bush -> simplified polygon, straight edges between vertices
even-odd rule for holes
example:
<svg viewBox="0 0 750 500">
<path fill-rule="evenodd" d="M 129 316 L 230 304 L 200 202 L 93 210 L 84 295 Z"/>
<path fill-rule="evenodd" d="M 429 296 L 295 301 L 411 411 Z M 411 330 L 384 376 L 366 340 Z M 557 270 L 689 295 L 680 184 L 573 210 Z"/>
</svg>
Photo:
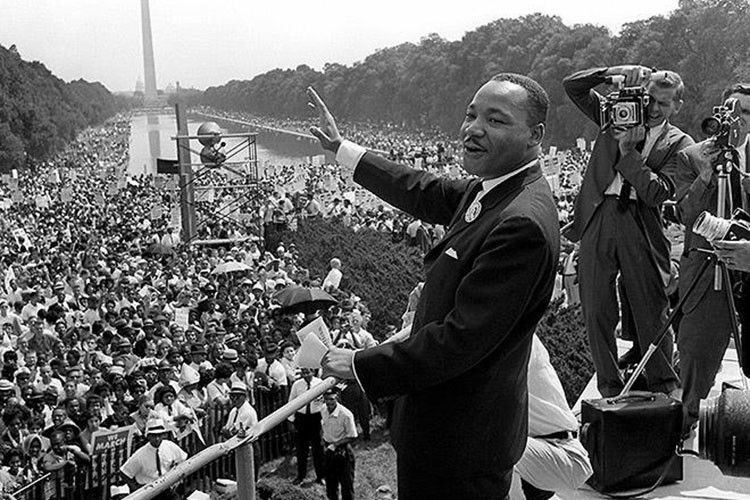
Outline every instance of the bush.
<svg viewBox="0 0 750 500">
<path fill-rule="evenodd" d="M 572 406 L 583 391 L 594 372 L 580 304 L 566 309 L 561 307 L 562 298 L 551 303 L 538 325 L 537 333 L 550 354 L 550 360 L 562 383 L 568 403 Z"/>
<path fill-rule="evenodd" d="M 287 231 L 281 236 L 284 244 L 294 243 L 299 252 L 300 265 L 309 269 L 311 278 L 317 278 L 322 282 L 329 270 L 328 265 L 331 258 L 338 257 L 342 262 L 343 276 L 341 286 L 343 290 L 355 294 L 368 304 L 373 317 L 368 329 L 376 338 L 382 339 L 387 325 L 401 326 L 401 316 L 405 310 L 409 293 L 422 278 L 422 257 L 419 251 L 402 243 L 392 243 L 388 235 L 365 228 L 355 232 L 338 221 L 327 219 L 309 219 L 300 223 L 297 232 Z"/>
<path fill-rule="evenodd" d="M 405 309 L 409 293 L 418 281 L 422 280 L 422 259 L 418 250 L 401 243 L 393 243 L 388 236 L 368 229 L 361 229 L 357 233 L 337 221 L 325 219 L 310 219 L 300 224 L 297 232 L 288 231 L 282 235 L 285 244 L 294 243 L 299 251 L 301 265 L 309 269 L 312 277 L 322 280 L 328 272 L 328 263 L 332 257 L 341 258 L 343 271 L 342 288 L 354 293 L 368 303 L 373 316 L 369 330 L 380 339 L 387 324 L 400 325 L 401 315 Z M 552 302 L 539 324 L 537 331 L 549 352 L 552 364 L 560 377 L 568 402 L 572 405 L 584 389 L 594 371 L 582 317 L 580 305 L 563 310 L 560 299 Z"/>
</svg>

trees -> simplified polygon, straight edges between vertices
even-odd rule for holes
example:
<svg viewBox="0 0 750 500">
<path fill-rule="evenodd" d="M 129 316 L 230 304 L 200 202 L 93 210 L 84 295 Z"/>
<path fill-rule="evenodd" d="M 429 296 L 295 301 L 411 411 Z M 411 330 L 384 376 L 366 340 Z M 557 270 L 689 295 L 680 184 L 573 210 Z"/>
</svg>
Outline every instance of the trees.
<svg viewBox="0 0 750 500">
<path fill-rule="evenodd" d="M 27 157 L 33 159 L 44 158 L 75 137 L 76 133 L 84 127 L 102 122 L 123 106 L 124 102 L 116 98 L 100 83 L 91 83 L 81 80 L 66 83 L 53 75 L 41 62 L 24 62 L 13 46 L 10 50 L 0 46 L 0 172 L 6 173 L 15 168 L 22 168 Z"/>
<path fill-rule="evenodd" d="M 518 72 L 536 78 L 549 93 L 551 102 L 547 143 L 565 147 L 573 146 L 577 137 L 593 138 L 597 130 L 575 108 L 563 93 L 561 81 L 568 73 L 589 67 L 634 63 L 678 71 L 686 82 L 685 106 L 674 121 L 698 138 L 700 121 L 718 102 L 722 88 L 730 82 L 750 79 L 750 30 L 744 29 L 750 23 L 750 8 L 746 0 L 682 0 L 675 12 L 626 24 L 619 35 L 613 36 L 605 27 L 590 25 L 565 26 L 559 17 L 535 14 L 513 19 L 499 19 L 469 32 L 459 41 L 449 42 L 434 34 L 426 35 L 419 44 L 407 43 L 380 50 L 350 67 L 329 62 L 320 73 L 303 64 L 294 70 L 273 70 L 250 81 L 235 81 L 205 91 L 204 104 L 227 109 L 235 109 L 281 117 L 307 117 L 302 90 L 313 83 L 339 117 L 359 121 L 386 121 L 422 126 L 436 126 L 453 136 L 461 121 L 467 101 L 482 82 L 499 72 Z"/>
</svg>

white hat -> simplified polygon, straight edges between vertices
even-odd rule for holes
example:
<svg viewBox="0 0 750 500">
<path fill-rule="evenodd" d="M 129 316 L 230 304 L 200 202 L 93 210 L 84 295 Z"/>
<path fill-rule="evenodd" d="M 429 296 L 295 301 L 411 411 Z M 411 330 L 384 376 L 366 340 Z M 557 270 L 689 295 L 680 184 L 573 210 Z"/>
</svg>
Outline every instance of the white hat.
<svg viewBox="0 0 750 500">
<path fill-rule="evenodd" d="M 155 434 L 162 434 L 167 432 L 167 430 L 163 423 L 161 419 L 152 419 L 147 422 L 146 429 L 146 435 Z"/>
<path fill-rule="evenodd" d="M 114 497 L 118 495 L 126 495 L 130 494 L 130 489 L 127 484 L 119 486 L 114 485 L 110 486 L 110 497 Z"/>
<path fill-rule="evenodd" d="M 230 393 L 236 393 L 247 394 L 247 388 L 246 384 L 240 381 L 234 381 L 231 386 Z"/>
</svg>

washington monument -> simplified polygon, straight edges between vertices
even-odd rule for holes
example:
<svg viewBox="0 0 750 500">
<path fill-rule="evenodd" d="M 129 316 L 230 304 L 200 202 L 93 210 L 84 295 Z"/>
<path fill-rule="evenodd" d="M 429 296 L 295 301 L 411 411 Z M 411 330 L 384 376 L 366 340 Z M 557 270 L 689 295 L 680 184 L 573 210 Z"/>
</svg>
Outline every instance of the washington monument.
<svg viewBox="0 0 750 500">
<path fill-rule="evenodd" d="M 141 0 L 142 26 L 142 35 L 143 53 L 145 82 L 144 105 L 148 106 L 157 104 L 158 100 L 157 93 L 152 35 L 151 29 L 149 0 Z"/>
</svg>

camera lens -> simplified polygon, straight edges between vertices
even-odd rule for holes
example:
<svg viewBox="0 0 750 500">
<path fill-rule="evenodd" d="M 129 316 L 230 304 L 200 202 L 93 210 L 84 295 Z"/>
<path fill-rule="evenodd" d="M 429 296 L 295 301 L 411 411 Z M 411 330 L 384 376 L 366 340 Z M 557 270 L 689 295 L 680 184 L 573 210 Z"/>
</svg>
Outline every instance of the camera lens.
<svg viewBox="0 0 750 500">
<path fill-rule="evenodd" d="M 701 128 L 704 134 L 712 136 L 718 132 L 720 128 L 720 124 L 719 120 L 713 117 L 710 117 L 703 120 L 701 124 Z"/>
<path fill-rule="evenodd" d="M 709 400 L 700 408 L 700 430 L 699 439 L 700 457 L 711 461 L 726 475 L 741 477 L 750 477 L 750 391 L 745 391 L 725 386 L 720 396 Z"/>
</svg>

